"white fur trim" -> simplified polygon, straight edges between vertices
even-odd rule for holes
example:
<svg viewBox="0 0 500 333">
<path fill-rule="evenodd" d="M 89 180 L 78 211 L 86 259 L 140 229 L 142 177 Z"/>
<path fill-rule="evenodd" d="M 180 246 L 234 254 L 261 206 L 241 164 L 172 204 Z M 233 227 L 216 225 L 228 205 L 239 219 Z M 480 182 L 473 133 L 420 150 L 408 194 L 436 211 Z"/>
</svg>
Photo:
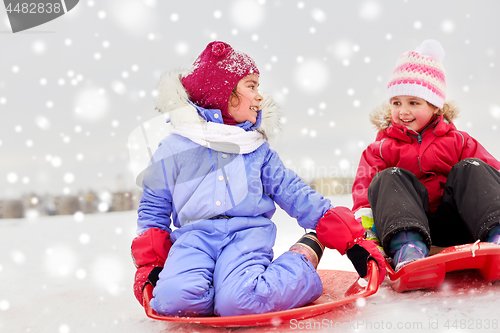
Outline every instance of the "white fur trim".
<svg viewBox="0 0 500 333">
<path fill-rule="evenodd" d="M 176 71 L 174 72 L 166 73 L 161 76 L 160 81 L 157 88 L 158 95 L 155 101 L 155 105 L 158 110 L 163 113 L 168 112 L 172 110 L 181 106 L 185 105 L 188 98 L 188 95 L 181 83 L 180 79 L 181 71 Z"/>
</svg>

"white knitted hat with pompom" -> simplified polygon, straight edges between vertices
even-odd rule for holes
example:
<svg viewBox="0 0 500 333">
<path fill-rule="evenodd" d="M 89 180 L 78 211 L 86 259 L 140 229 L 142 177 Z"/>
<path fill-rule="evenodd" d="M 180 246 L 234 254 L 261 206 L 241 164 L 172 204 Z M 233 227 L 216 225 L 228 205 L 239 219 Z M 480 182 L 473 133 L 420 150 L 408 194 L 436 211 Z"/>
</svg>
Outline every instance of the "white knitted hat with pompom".
<svg viewBox="0 0 500 333">
<path fill-rule="evenodd" d="M 435 40 L 425 40 L 421 44 L 415 51 L 408 52 L 399 57 L 394 71 L 389 80 L 387 94 L 389 103 L 392 97 L 399 96 L 413 96 L 421 98 L 440 108 L 443 107 L 446 95 L 446 89 L 445 72 L 441 62 L 443 61 L 445 53 L 443 48 L 439 42 Z"/>
</svg>

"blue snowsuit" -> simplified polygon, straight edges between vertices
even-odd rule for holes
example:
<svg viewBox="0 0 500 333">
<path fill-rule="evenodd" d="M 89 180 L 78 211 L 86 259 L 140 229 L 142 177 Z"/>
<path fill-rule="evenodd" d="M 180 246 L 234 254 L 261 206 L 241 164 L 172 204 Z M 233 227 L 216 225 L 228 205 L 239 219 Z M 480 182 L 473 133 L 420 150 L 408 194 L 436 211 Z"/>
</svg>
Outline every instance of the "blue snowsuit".
<svg viewBox="0 0 500 333">
<path fill-rule="evenodd" d="M 143 192 L 138 213 L 138 234 L 150 228 L 158 228 L 169 232 L 173 244 L 154 291 L 151 306 L 158 313 L 167 315 L 196 316 L 217 315 L 224 316 L 262 313 L 300 307 L 318 298 L 322 292 L 322 283 L 315 269 L 304 255 L 288 251 L 273 261 L 273 247 L 276 236 L 276 227 L 271 219 L 276 210 L 275 202 L 304 228 L 315 229 L 317 222 L 331 206 L 330 201 L 308 186 L 292 171 L 285 167 L 275 151 L 265 141 L 253 151 L 246 153 L 230 153 L 221 148 L 213 149 L 195 142 L 191 139 L 177 134 L 171 134 L 162 140 L 143 176 Z M 186 101 L 181 112 L 197 112 L 201 121 L 220 123 L 222 129 L 229 125 L 223 125 L 219 110 L 208 110 L 196 107 Z M 275 108 L 263 106 L 258 122 L 254 125 L 248 122 L 240 125 L 242 131 L 253 131 L 269 118 L 265 112 L 276 112 Z M 176 117 L 171 117 L 174 129 Z M 171 221 L 177 229 L 171 231 Z M 268 123 L 265 128 L 273 128 Z"/>
</svg>

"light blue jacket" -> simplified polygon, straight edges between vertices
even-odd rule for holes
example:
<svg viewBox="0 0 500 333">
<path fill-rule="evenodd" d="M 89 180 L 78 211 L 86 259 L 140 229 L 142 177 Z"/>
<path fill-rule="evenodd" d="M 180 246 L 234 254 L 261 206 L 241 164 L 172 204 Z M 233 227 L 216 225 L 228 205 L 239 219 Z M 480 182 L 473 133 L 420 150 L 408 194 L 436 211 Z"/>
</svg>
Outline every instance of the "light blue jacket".
<svg viewBox="0 0 500 333">
<path fill-rule="evenodd" d="M 317 222 L 331 207 L 330 201 L 314 191 L 297 176 L 292 170 L 285 168 L 277 153 L 265 143 L 252 153 L 241 155 L 220 152 L 202 146 L 184 137 L 175 134 L 163 139 L 154 155 L 155 162 L 150 166 L 144 175 L 144 189 L 138 212 L 138 234 L 152 227 L 170 232 L 171 221 L 177 229 L 187 224 L 221 215 L 236 217 L 256 217 L 261 216 L 271 219 L 276 210 L 275 202 L 292 217 L 296 219 L 302 228 L 315 229 Z"/>
</svg>

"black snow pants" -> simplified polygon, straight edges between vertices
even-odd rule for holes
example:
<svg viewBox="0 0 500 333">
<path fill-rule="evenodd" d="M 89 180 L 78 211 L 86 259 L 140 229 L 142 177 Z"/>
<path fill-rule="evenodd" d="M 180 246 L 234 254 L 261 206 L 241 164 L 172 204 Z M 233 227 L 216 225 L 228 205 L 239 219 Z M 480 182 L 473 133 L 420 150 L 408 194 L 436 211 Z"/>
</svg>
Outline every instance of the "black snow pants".
<svg viewBox="0 0 500 333">
<path fill-rule="evenodd" d="M 470 158 L 461 161 L 452 167 L 447 179 L 440 205 L 434 213 L 429 212 L 429 201 L 426 187 L 409 171 L 399 168 L 390 168 L 377 173 L 370 185 L 368 191 L 368 199 L 373 212 L 374 222 L 383 250 L 388 251 L 391 237 L 400 231 L 409 230 L 419 231 L 428 246 L 435 245 L 444 247 L 474 242 L 486 238 L 488 231 L 500 223 L 500 173 L 494 168 L 480 160 Z"/>
</svg>

